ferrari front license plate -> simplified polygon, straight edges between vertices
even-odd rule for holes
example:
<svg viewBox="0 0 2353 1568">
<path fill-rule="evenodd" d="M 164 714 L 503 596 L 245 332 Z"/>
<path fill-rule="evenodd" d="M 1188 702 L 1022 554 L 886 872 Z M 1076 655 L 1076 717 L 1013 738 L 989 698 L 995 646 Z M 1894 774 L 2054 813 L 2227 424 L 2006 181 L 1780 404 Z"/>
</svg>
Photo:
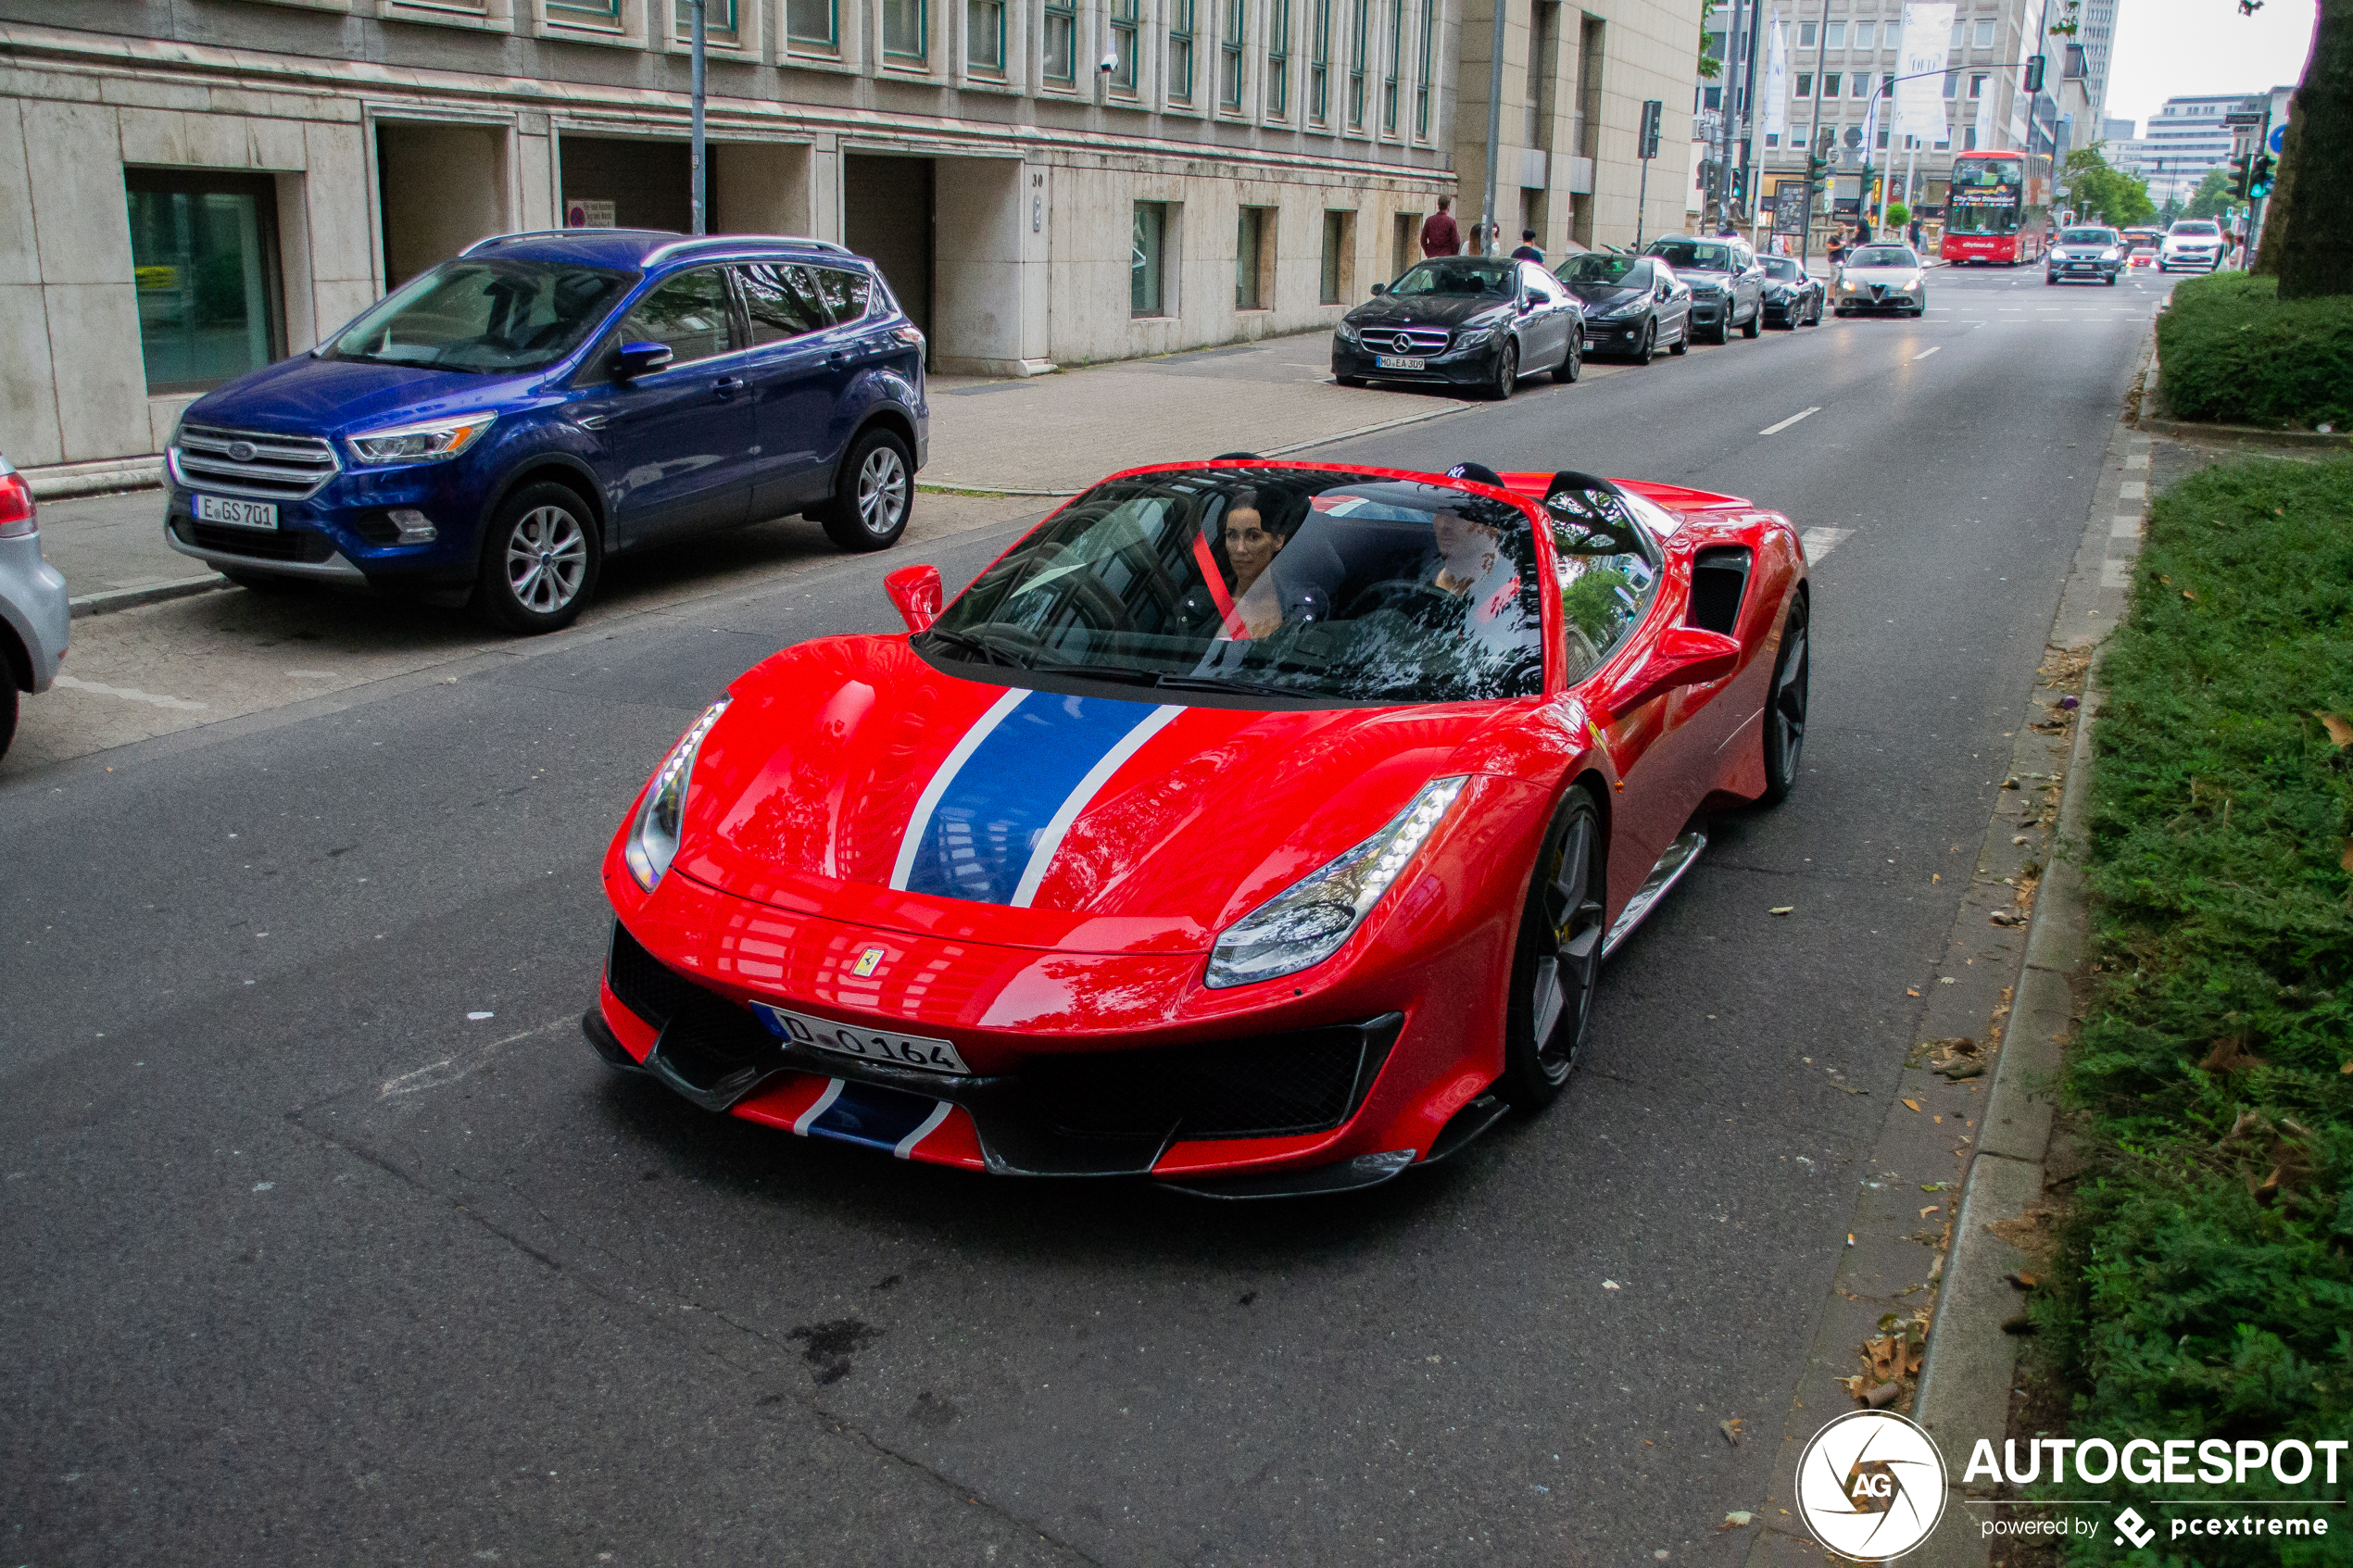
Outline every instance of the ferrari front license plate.
<svg viewBox="0 0 2353 1568">
<path fill-rule="evenodd" d="M 1377 356 L 1377 368 L 1390 370 L 1420 370 L 1427 369 L 1427 359 L 1422 357 L 1402 356 Z"/>
<path fill-rule="evenodd" d="M 275 503 L 230 499 L 199 495 L 193 497 L 196 521 L 246 527 L 275 530 L 278 526 L 278 512 Z"/>
<path fill-rule="evenodd" d="M 949 1041 L 852 1027 L 755 1002 L 754 1010 L 767 1027 L 781 1038 L 824 1051 L 891 1065 L 958 1075 L 969 1075 L 971 1071 Z"/>
</svg>

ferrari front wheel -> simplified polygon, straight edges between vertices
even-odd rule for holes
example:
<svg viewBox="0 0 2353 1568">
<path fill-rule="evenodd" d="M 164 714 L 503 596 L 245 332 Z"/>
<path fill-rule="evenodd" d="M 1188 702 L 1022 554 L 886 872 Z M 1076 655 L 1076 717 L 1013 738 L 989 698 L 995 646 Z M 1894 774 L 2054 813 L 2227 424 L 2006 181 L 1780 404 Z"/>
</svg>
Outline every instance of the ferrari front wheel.
<svg viewBox="0 0 2353 1568">
<path fill-rule="evenodd" d="M 1548 1105 L 1564 1086 L 1589 1026 L 1605 934 L 1605 846 L 1598 806 L 1582 785 L 1570 788 L 1554 815 L 1533 870 L 1516 950 L 1506 1022 L 1504 1072 L 1495 1087 L 1512 1103 L 1526 1110 Z"/>
<path fill-rule="evenodd" d="M 1807 707 L 1810 663 L 1808 648 L 1808 604 L 1802 592 L 1793 598 L 1783 629 L 1763 728 L 1764 765 L 1767 784 L 1761 801 L 1770 806 L 1787 798 L 1794 785 L 1802 756 Z"/>
</svg>

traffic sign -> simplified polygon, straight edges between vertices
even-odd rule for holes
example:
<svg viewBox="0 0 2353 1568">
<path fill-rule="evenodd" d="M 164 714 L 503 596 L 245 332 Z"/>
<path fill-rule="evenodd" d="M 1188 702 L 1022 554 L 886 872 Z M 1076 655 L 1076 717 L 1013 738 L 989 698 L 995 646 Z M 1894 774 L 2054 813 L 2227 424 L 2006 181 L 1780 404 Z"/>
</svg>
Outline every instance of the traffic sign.
<svg viewBox="0 0 2353 1568">
<path fill-rule="evenodd" d="M 2266 142 L 2269 150 L 2275 156 L 2284 153 L 2284 143 L 2286 127 L 2284 123 L 2271 129 Z"/>
</svg>

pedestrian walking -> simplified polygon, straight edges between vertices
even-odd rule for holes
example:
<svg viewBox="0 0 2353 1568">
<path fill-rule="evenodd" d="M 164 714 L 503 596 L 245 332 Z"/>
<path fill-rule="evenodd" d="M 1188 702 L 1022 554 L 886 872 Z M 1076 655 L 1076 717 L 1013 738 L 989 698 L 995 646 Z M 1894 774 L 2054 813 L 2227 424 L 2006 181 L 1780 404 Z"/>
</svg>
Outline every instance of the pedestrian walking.
<svg viewBox="0 0 2353 1568">
<path fill-rule="evenodd" d="M 1462 251 L 1462 237 L 1451 211 L 1452 196 L 1441 195 L 1437 211 L 1425 221 L 1420 232 L 1420 246 L 1424 257 L 1454 256 Z"/>
<path fill-rule="evenodd" d="M 1826 260 L 1834 268 L 1843 263 L 1846 251 L 1846 244 L 1843 227 L 1832 228 L 1826 248 Z"/>
<path fill-rule="evenodd" d="M 1522 230 L 1521 244 L 1511 255 L 1514 259 L 1530 261 L 1541 266 L 1545 259 L 1543 252 L 1535 243 L 1537 235 L 1534 230 Z"/>
<path fill-rule="evenodd" d="M 1857 220 L 1854 243 L 1857 245 L 1866 245 L 1871 243 L 1872 237 L 1871 226 L 1867 217 Z"/>
<path fill-rule="evenodd" d="M 1916 251 L 1921 246 L 1923 232 L 1923 224 L 1921 220 L 1915 218 L 1908 224 L 1908 233 L 1910 244 Z"/>
</svg>

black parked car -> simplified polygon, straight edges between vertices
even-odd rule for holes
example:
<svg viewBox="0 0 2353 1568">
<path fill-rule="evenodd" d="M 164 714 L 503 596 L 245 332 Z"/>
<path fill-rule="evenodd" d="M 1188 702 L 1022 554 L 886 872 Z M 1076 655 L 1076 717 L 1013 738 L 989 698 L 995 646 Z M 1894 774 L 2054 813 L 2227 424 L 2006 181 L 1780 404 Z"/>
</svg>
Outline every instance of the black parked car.
<svg viewBox="0 0 2353 1568">
<path fill-rule="evenodd" d="M 1757 336 L 1762 326 L 1764 270 L 1748 245 L 1735 239 L 1695 239 L 1685 236 L 1669 236 L 1653 242 L 1644 253 L 1665 259 L 1692 288 L 1691 324 L 1700 340 L 1724 344 L 1736 325 L 1750 339 Z"/>
<path fill-rule="evenodd" d="M 1336 332 L 1332 348 L 1332 376 L 1341 386 L 1356 386 L 1374 380 L 1478 387 L 1496 399 L 1508 397 L 1521 376 L 1548 370 L 1559 383 L 1574 382 L 1580 370 L 1587 344 L 1582 313 L 1568 291 L 1539 265 L 1516 260 L 1467 256 L 1425 259 L 1389 286 L 1375 285 L 1376 298 L 1346 314 Z"/>
<path fill-rule="evenodd" d="M 1821 322 L 1825 301 L 1825 288 L 1822 281 L 1807 272 L 1794 258 L 1769 255 L 1760 259 L 1765 274 L 1762 295 L 1766 324 L 1790 329 Z"/>
<path fill-rule="evenodd" d="M 1558 278 L 1584 308 L 1589 352 L 1626 355 L 1645 365 L 1661 345 L 1679 356 L 1688 352 L 1692 291 L 1665 261 L 1651 257 L 1592 252 L 1571 257 L 1562 264 Z"/>
</svg>

